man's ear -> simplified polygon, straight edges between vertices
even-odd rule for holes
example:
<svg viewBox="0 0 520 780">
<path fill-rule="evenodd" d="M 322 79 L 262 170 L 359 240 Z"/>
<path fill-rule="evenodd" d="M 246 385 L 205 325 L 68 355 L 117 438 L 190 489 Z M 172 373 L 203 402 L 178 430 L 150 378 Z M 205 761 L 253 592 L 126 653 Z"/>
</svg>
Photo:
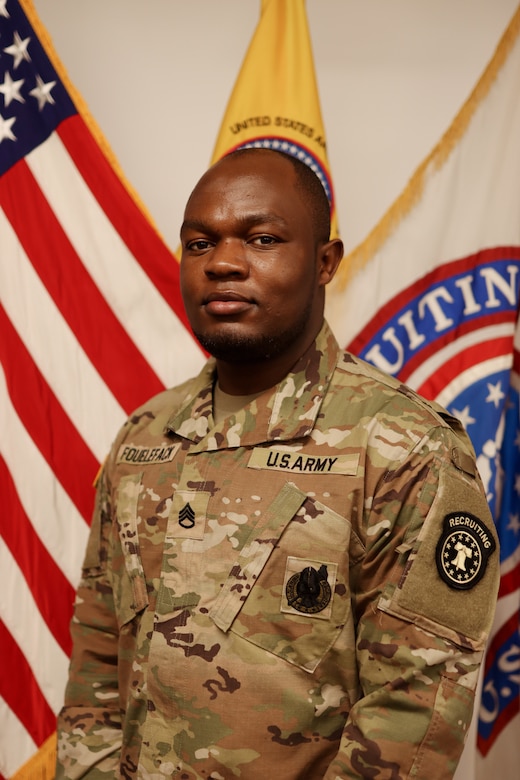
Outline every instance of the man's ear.
<svg viewBox="0 0 520 780">
<path fill-rule="evenodd" d="M 319 266 L 319 286 L 325 286 L 332 280 L 336 272 L 343 257 L 344 251 L 343 242 L 337 238 L 320 245 L 318 250 Z"/>
</svg>

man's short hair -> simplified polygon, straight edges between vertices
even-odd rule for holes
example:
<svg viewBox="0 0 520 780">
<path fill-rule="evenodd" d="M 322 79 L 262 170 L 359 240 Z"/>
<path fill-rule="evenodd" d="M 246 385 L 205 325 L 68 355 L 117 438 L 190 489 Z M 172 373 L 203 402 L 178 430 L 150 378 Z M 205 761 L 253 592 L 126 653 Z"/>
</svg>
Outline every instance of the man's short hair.
<svg viewBox="0 0 520 780">
<path fill-rule="evenodd" d="M 246 147 L 230 152 L 227 157 L 237 157 L 260 152 L 277 154 L 285 158 L 292 166 L 296 175 L 296 185 L 302 194 L 303 198 L 311 213 L 315 235 L 318 244 L 329 240 L 331 227 L 330 204 L 325 191 L 319 179 L 310 167 L 297 158 L 278 150 L 253 147 Z"/>
</svg>

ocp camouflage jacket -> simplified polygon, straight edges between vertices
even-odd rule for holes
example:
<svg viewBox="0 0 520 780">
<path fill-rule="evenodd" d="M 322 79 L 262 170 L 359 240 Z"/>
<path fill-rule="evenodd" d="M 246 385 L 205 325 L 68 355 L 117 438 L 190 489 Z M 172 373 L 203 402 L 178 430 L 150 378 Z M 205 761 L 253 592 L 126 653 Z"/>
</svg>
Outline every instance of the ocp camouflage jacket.
<svg viewBox="0 0 520 780">
<path fill-rule="evenodd" d="M 133 414 L 117 436 L 98 485 L 96 507 L 72 624 L 74 648 L 64 707 L 59 717 L 58 778 L 218 779 L 301 780 L 348 778 L 449 778 L 454 772 L 470 721 L 478 668 L 493 614 L 498 584 L 497 539 L 467 437 L 456 419 L 351 355 L 342 353 L 326 323 L 315 343 L 279 385 L 215 426 L 211 410 L 215 365 L 211 359 L 198 377 L 151 400 Z"/>
</svg>

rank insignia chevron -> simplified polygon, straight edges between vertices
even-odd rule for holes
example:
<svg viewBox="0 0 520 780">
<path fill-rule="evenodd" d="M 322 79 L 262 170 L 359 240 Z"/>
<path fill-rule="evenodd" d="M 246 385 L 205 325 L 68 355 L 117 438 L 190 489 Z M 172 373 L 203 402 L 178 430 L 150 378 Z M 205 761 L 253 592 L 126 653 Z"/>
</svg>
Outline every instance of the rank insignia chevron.
<svg viewBox="0 0 520 780">
<path fill-rule="evenodd" d="M 189 502 L 184 505 L 179 512 L 179 524 L 184 528 L 193 528 L 195 524 L 195 513 L 191 506 Z"/>
</svg>

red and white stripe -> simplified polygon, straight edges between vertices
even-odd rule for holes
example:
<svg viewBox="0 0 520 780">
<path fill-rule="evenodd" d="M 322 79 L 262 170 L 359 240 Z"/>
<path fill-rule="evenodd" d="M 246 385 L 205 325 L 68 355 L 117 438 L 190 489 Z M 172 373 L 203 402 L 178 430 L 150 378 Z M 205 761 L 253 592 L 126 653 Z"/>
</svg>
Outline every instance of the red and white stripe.
<svg viewBox="0 0 520 780">
<path fill-rule="evenodd" d="M 73 596 L 84 552 L 94 497 L 93 480 L 116 432 L 126 415 L 151 395 L 197 372 L 205 358 L 188 330 L 179 292 L 178 264 L 120 181 L 80 116 L 69 118 L 42 144 L 0 178 L 0 486 L 4 516 L 0 539 L 0 567 L 3 583 L 0 593 L 0 723 L 0 777 L 9 778 L 37 749 L 54 730 L 56 713 L 61 705 L 71 647 L 69 629 Z"/>
</svg>

